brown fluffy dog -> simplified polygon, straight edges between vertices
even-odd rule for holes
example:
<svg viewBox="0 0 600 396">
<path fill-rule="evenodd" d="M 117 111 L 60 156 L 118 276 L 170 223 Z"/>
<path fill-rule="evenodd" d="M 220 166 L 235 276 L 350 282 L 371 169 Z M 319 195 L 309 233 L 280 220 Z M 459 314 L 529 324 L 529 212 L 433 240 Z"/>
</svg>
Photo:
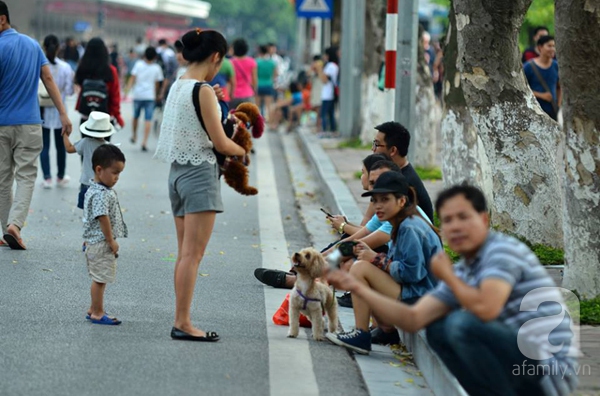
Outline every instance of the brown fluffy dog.
<svg viewBox="0 0 600 396">
<path fill-rule="evenodd" d="M 248 129 L 252 127 L 254 137 L 261 137 L 264 126 L 264 121 L 257 106 L 251 103 L 243 103 L 230 113 L 234 116 L 229 118 L 225 125 L 226 134 L 246 151 L 246 155 L 242 158 L 238 157 L 227 157 L 222 168 L 224 178 L 227 184 L 242 195 L 256 195 L 259 191 L 254 187 L 249 185 L 249 176 L 248 171 L 249 159 L 247 154 L 252 150 L 252 137 Z M 233 131 L 227 131 L 229 127 Z"/>
<path fill-rule="evenodd" d="M 322 275 L 326 264 L 322 255 L 316 250 L 312 248 L 306 248 L 294 254 L 293 258 L 294 268 L 297 274 L 296 282 L 290 295 L 289 316 L 289 328 L 288 337 L 294 338 L 298 336 L 299 330 L 299 315 L 301 313 L 308 317 L 312 325 L 313 339 L 319 341 L 324 339 L 324 324 L 323 311 L 327 312 L 328 320 L 328 326 L 329 332 L 336 332 L 338 323 L 337 303 L 332 290 L 325 284 L 315 280 Z"/>
</svg>

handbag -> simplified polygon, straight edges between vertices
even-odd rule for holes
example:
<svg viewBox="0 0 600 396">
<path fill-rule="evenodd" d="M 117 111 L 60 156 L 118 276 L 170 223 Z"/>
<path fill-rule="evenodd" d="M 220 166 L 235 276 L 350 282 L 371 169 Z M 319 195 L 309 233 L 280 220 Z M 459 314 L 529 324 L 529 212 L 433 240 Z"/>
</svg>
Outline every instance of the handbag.
<svg viewBox="0 0 600 396">
<path fill-rule="evenodd" d="M 289 306 L 290 294 L 288 293 L 285 298 L 283 302 L 279 308 L 275 313 L 272 318 L 273 322 L 277 325 L 289 326 Z M 299 319 L 299 323 L 300 327 L 311 328 L 311 323 L 309 319 L 304 315 L 300 313 Z"/>
<path fill-rule="evenodd" d="M 42 107 L 55 107 L 55 106 L 46 88 L 41 79 L 40 78 L 38 85 L 38 96 L 39 106 Z"/>
</svg>

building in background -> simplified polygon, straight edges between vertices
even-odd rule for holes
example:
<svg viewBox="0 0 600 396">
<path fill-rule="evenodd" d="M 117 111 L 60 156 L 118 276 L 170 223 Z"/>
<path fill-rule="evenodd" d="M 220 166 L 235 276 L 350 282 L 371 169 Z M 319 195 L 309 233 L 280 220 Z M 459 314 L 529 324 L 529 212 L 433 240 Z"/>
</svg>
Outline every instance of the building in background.
<svg viewBox="0 0 600 396">
<path fill-rule="evenodd" d="M 66 37 L 72 37 L 79 41 L 85 41 L 94 36 L 101 36 L 107 44 L 117 43 L 121 52 L 134 46 L 137 37 L 143 37 L 147 43 L 164 37 L 172 42 L 191 27 L 203 26 L 210 13 L 211 3 L 198 0 L 64 0 L 60 1 L 50 0 L 19 0 L 19 7 L 11 7 L 11 19 L 14 25 L 19 31 L 41 41 L 48 33 L 56 34 L 62 41 Z"/>
</svg>

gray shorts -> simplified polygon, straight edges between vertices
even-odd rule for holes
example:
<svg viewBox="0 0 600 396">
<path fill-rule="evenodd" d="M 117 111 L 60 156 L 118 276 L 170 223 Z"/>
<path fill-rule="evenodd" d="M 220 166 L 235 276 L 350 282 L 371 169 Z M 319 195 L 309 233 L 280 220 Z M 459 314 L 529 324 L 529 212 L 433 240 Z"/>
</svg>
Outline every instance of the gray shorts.
<svg viewBox="0 0 600 396">
<path fill-rule="evenodd" d="M 224 211 L 221 195 L 218 164 L 211 164 L 205 161 L 199 165 L 193 165 L 189 164 L 183 165 L 173 162 L 171 166 L 168 183 L 169 195 L 172 211 L 174 216 L 181 217 L 189 213 L 197 213 L 210 211 L 219 213 Z"/>
<path fill-rule="evenodd" d="M 102 241 L 97 243 L 86 246 L 85 255 L 87 263 L 88 273 L 90 277 L 94 281 L 102 284 L 114 282 L 116 277 L 117 260 L 110 247 L 106 241 Z"/>
</svg>

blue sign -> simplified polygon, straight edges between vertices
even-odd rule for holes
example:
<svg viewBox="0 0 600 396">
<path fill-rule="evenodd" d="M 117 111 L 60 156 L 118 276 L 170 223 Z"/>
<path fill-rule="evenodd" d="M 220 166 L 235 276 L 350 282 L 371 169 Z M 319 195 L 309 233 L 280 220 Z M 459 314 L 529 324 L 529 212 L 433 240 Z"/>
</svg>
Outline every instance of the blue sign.
<svg viewBox="0 0 600 396">
<path fill-rule="evenodd" d="M 296 11 L 297 17 L 312 18 L 333 19 L 333 0 L 296 0 Z"/>
</svg>

